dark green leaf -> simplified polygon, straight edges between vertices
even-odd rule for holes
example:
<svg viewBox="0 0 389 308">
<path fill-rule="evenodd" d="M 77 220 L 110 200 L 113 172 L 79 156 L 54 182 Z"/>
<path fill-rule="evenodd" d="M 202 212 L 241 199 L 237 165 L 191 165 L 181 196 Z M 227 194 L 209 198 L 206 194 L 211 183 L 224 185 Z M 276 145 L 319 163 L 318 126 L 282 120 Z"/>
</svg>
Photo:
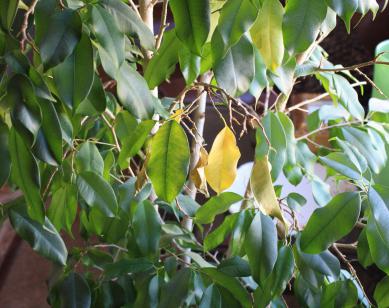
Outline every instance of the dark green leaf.
<svg viewBox="0 0 389 308">
<path fill-rule="evenodd" d="M 368 197 L 369 203 L 372 213 L 372 218 L 376 225 L 378 233 L 379 233 L 383 241 L 389 246 L 389 228 L 388 224 L 389 214 L 389 189 L 383 186 L 376 185 L 369 188 Z"/>
<path fill-rule="evenodd" d="M 53 70 L 53 75 L 59 95 L 63 102 L 71 109 L 76 109 L 87 96 L 92 86 L 94 75 L 93 52 L 91 41 L 88 36 L 84 33 L 81 38 L 74 51 L 65 61 L 57 66 Z"/>
<path fill-rule="evenodd" d="M 205 204 L 200 207 L 196 213 L 195 219 L 197 223 L 201 224 L 205 224 L 212 223 L 217 215 L 223 213 L 229 209 L 231 205 L 242 200 L 241 196 L 235 193 L 229 192 L 224 192 L 209 199 Z"/>
<path fill-rule="evenodd" d="M 11 162 L 10 158 L 8 140 L 9 130 L 6 124 L 0 119 L 0 158 L 1 156 L 0 165 L 0 187 L 2 187 L 7 180 L 9 176 L 11 167 Z"/>
<path fill-rule="evenodd" d="M 133 221 L 134 234 L 136 242 L 139 248 L 143 255 L 148 257 L 156 255 L 158 251 L 159 247 L 159 243 L 161 232 L 161 221 L 158 213 L 150 202 L 146 201 L 137 205 L 136 211 L 134 216 Z"/>
<path fill-rule="evenodd" d="M 23 192 L 26 200 L 28 213 L 31 218 L 43 224 L 44 220 L 44 209 L 42 200 L 40 194 L 40 175 L 37 163 L 21 136 L 13 129 L 11 129 L 9 139 L 9 147 L 12 165 L 12 169 L 11 170 L 13 179 Z"/>
<path fill-rule="evenodd" d="M 66 265 L 67 255 L 66 247 L 61 237 L 47 217 L 45 219 L 43 225 L 29 218 L 24 211 L 23 206 L 18 208 L 12 208 L 9 213 L 10 220 L 15 230 L 21 238 L 28 242 L 34 250 L 43 256 L 60 265 Z"/>
<path fill-rule="evenodd" d="M 251 269 L 252 275 L 255 280 L 259 285 L 263 284 L 272 271 L 277 259 L 277 232 L 275 224 L 270 217 L 258 212 L 254 218 L 247 233 L 244 244 L 245 250 L 248 257 Z"/>
<path fill-rule="evenodd" d="M 131 112 L 134 116 L 140 119 L 150 119 L 154 113 L 154 104 L 153 100 L 155 99 L 152 95 L 147 86 L 147 84 L 143 77 L 134 69 L 126 63 L 123 63 L 117 75 L 117 89 L 118 97 L 120 101 L 127 110 Z"/>
<path fill-rule="evenodd" d="M 361 206 L 360 194 L 356 192 L 346 192 L 335 196 L 325 207 L 316 209 L 309 220 L 301 235 L 301 239 L 300 246 L 302 251 L 308 253 L 319 253 L 327 249 L 330 245 L 348 234 L 353 228 L 359 217 Z"/>
<path fill-rule="evenodd" d="M 371 255 L 367 238 L 366 232 L 366 228 L 364 228 L 360 234 L 358 240 L 357 252 L 358 260 L 361 265 L 366 268 L 372 264 L 374 262 Z"/>
<path fill-rule="evenodd" d="M 189 291 L 189 285 L 192 278 L 192 272 L 190 268 L 183 268 L 165 285 L 161 291 L 161 298 L 160 302 L 158 306 L 159 308 L 163 308 L 180 307 L 182 303 L 186 297 Z"/>
<path fill-rule="evenodd" d="M 142 272 L 146 272 L 153 269 L 153 264 L 150 260 L 143 258 L 136 259 L 123 259 L 116 262 L 108 264 L 104 266 L 105 274 L 106 278 L 113 279 L 125 275 L 127 275 L 131 273 L 134 274 Z"/>
<path fill-rule="evenodd" d="M 187 85 L 191 84 L 198 76 L 200 72 L 201 58 L 201 57 L 194 54 L 187 48 L 186 47 L 182 47 L 178 52 L 179 56 L 179 61 L 180 67 L 182 74 L 184 77 Z"/>
<path fill-rule="evenodd" d="M 78 114 L 92 116 L 98 115 L 105 111 L 107 105 L 107 101 L 103 87 L 100 77 L 96 74 L 94 74 L 93 82 L 90 91 L 88 95 L 78 106 L 76 112 Z"/>
<path fill-rule="evenodd" d="M 378 283 L 375 289 L 374 294 L 374 298 L 379 308 L 389 307 L 389 277 L 387 276 L 386 276 Z"/>
<path fill-rule="evenodd" d="M 114 217 L 117 211 L 118 207 L 116 197 L 112 188 L 101 176 L 93 172 L 88 171 L 84 171 L 79 174 L 77 178 L 77 182 L 78 190 L 80 194 L 87 204 L 92 207 L 97 207 L 102 213 L 108 217 Z"/>
<path fill-rule="evenodd" d="M 287 49 L 292 53 L 300 53 L 305 51 L 314 41 L 319 33 L 320 28 L 322 23 L 325 19 L 327 12 L 327 6 L 324 0 L 289 0 L 287 2 L 283 25 L 284 42 Z"/>
<path fill-rule="evenodd" d="M 204 240 L 204 251 L 208 251 L 216 247 L 221 244 L 225 240 L 227 236 L 233 229 L 236 222 L 238 218 L 238 214 L 233 214 L 226 217 L 221 225 L 207 235 Z"/>
<path fill-rule="evenodd" d="M 104 162 L 102 157 L 99 152 L 98 148 L 91 142 L 85 142 L 79 147 L 75 156 L 75 163 L 78 174 L 85 171 L 93 172 L 99 175 L 103 175 L 104 166 Z"/>
<path fill-rule="evenodd" d="M 91 292 L 87 282 L 79 273 L 71 272 L 61 283 L 59 287 L 61 302 L 62 307 L 73 308 L 89 308 L 91 305 Z"/>
<path fill-rule="evenodd" d="M 323 294 L 321 300 L 321 307 L 355 307 L 358 299 L 358 295 L 357 290 L 354 284 L 351 280 L 339 280 L 341 281 L 336 281 L 324 287 Z"/>
<path fill-rule="evenodd" d="M 220 271 L 233 277 L 247 277 L 251 275 L 250 267 L 247 261 L 237 256 L 227 259 L 223 260 L 218 266 L 217 269 Z"/>
<path fill-rule="evenodd" d="M 0 19 L 2 27 L 6 30 L 10 30 L 16 14 L 18 8 L 19 0 L 2 0 L 0 4 Z"/>
<path fill-rule="evenodd" d="M 168 203 L 172 202 L 181 190 L 186 180 L 188 171 L 190 154 L 188 141 L 185 133 L 182 127 L 176 121 L 172 120 L 164 124 L 153 138 L 151 142 L 150 156 L 147 165 L 147 173 L 151 180 L 157 196 Z"/>
<path fill-rule="evenodd" d="M 65 60 L 74 50 L 81 37 L 81 31 L 82 25 L 80 16 L 77 12 L 69 9 L 65 9 L 48 17 L 49 19 L 48 28 L 44 30 L 46 32 L 39 45 L 41 58 L 46 70 L 47 69 L 52 68 Z"/>
<path fill-rule="evenodd" d="M 379 232 L 376 224 L 371 217 L 367 225 L 366 233 L 371 256 L 378 268 L 379 268 L 383 271 L 389 276 L 389 255 L 388 253 L 389 249 L 389 245 L 384 241 Z"/>
<path fill-rule="evenodd" d="M 222 308 L 222 301 L 220 293 L 217 287 L 213 284 L 210 284 L 204 292 L 200 303 L 199 308 Z"/>
</svg>

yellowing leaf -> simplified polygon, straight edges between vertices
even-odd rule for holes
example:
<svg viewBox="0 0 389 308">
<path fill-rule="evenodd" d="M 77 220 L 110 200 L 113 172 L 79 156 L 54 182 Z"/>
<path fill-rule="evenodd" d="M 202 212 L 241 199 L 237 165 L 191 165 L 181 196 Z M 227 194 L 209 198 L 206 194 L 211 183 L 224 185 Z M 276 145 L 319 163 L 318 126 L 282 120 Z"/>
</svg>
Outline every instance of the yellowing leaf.
<svg viewBox="0 0 389 308">
<path fill-rule="evenodd" d="M 266 155 L 261 158 L 256 160 L 253 167 L 251 176 L 250 181 L 251 190 L 254 196 L 254 198 L 259 205 L 263 213 L 277 218 L 286 225 L 286 223 L 284 219 L 276 196 L 271 177 L 269 165 L 268 156 Z"/>
<path fill-rule="evenodd" d="M 212 146 L 208 159 L 208 164 L 205 168 L 205 173 L 207 181 L 211 187 L 215 192 L 219 193 L 230 187 L 235 180 L 237 169 L 237 164 L 240 157 L 240 152 L 236 144 L 236 140 L 234 135 L 230 128 L 226 126 L 216 137 Z"/>
<path fill-rule="evenodd" d="M 282 63 L 284 52 L 284 46 L 282 28 L 282 24 L 284 12 L 284 9 L 279 0 L 265 0 L 261 9 L 250 31 L 251 36 L 255 45 L 258 49 L 267 67 L 273 71 L 275 71 Z"/>
<path fill-rule="evenodd" d="M 199 191 L 204 194 L 204 195 L 209 196 L 206 179 L 205 172 L 205 166 L 207 166 L 208 162 L 208 153 L 202 146 L 200 149 L 200 156 L 198 161 L 196 165 L 190 174 L 190 177 L 198 191 Z"/>
<path fill-rule="evenodd" d="M 178 109 L 173 113 L 174 114 L 170 116 L 170 118 L 178 122 L 179 123 L 180 123 L 183 112 L 184 114 L 184 109 Z"/>
</svg>

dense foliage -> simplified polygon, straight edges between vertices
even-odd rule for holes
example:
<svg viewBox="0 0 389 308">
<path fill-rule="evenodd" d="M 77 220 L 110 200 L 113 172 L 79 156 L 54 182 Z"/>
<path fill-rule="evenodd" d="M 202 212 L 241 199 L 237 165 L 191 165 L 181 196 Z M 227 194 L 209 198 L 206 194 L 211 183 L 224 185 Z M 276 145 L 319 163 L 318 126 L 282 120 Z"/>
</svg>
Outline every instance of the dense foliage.
<svg viewBox="0 0 389 308">
<path fill-rule="evenodd" d="M 359 102 L 356 88 L 364 85 L 351 74 L 359 67 L 345 68 L 331 64 L 319 43 L 334 29 L 338 15 L 350 31 L 351 17 L 378 13 L 379 7 L 375 0 L 289 0 L 284 4 L 277 0 L 163 0 L 161 28 L 154 35 L 150 29 L 150 12 L 157 1 L 140 0 L 140 6 L 118 0 L 31 0 L 0 0 L 0 185 L 7 185 L 21 192 L 18 198 L 0 206 L 3 218 L 9 218 L 15 230 L 37 252 L 53 262 L 56 269 L 50 280 L 49 303 L 55 307 L 267 307 L 284 307 L 283 292 L 291 289 L 303 307 L 367 307 L 371 305 L 351 263 L 336 242 L 351 232 L 356 225 L 362 230 L 357 243 L 346 244 L 358 252 L 358 261 L 364 268 L 374 264 L 389 276 L 389 150 L 389 106 L 379 100 L 374 100 L 366 111 Z M 308 75 L 317 78 L 334 102 L 332 106 L 325 105 L 308 115 L 306 134 L 297 138 L 289 112 L 307 106 L 312 100 L 285 108 L 295 83 Z M 242 196 L 225 190 L 233 184 L 240 155 L 235 139 L 251 129 L 257 129 L 254 165 L 246 194 Z M 304 180 L 310 182 L 317 207 L 303 230 L 296 217 L 306 200 L 298 191 L 287 195 L 272 184 L 283 173 L 293 186 Z M 202 135 L 205 103 L 217 110 L 227 110 L 225 119 L 219 114 L 224 125 L 207 153 Z M 176 98 L 157 97 L 159 87 L 178 66 L 187 84 Z M 322 164 L 335 183 L 349 183 L 349 192 L 331 193 L 328 184 L 314 172 L 315 164 Z M 389 280 L 387 276 L 376 287 L 373 305 L 389 307 Z M 80 247 L 67 248 L 62 237 L 66 233 L 84 240 Z M 327 131 L 331 138 L 328 146 L 322 146 L 315 141 L 317 133 Z M 273 91 L 279 95 L 274 105 L 260 99 L 261 93 Z M 239 97 L 248 92 L 257 99 L 257 108 L 243 103 Z M 170 8 L 175 25 L 166 26 L 166 12 Z M 228 210 L 236 202 L 242 202 L 239 212 L 229 214 Z M 196 191 L 208 200 L 201 207 L 196 201 Z M 218 215 L 222 223 L 215 228 L 211 226 Z"/>
</svg>

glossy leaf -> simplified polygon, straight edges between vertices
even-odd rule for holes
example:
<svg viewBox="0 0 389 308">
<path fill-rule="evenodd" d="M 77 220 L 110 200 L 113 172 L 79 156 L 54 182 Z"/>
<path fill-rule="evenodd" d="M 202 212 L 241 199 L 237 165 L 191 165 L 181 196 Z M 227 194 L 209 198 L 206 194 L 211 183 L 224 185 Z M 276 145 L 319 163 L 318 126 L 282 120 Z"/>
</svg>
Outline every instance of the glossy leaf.
<svg viewBox="0 0 389 308">
<path fill-rule="evenodd" d="M 45 219 L 43 224 L 29 218 L 22 207 L 17 208 L 19 209 L 12 209 L 9 214 L 9 217 L 13 227 L 20 237 L 29 243 L 33 249 L 35 251 L 52 261 L 60 265 L 66 265 L 67 255 L 67 249 L 61 237 L 47 217 Z"/>
<path fill-rule="evenodd" d="M 135 239 L 138 246 L 140 250 L 143 255 L 148 257 L 156 255 L 159 247 L 159 241 L 161 233 L 161 224 L 159 215 L 152 204 L 148 201 L 144 201 L 144 202 L 137 205 L 136 211 L 133 220 L 133 224 Z"/>
<path fill-rule="evenodd" d="M 248 257 L 253 278 L 259 285 L 263 284 L 272 271 L 277 259 L 277 232 L 276 227 L 271 218 L 259 212 L 258 212 L 254 218 L 247 233 L 244 244 L 245 250 Z"/>
<path fill-rule="evenodd" d="M 157 196 L 163 200 L 170 203 L 180 192 L 186 180 L 188 171 L 190 154 L 188 140 L 182 127 L 175 121 L 169 121 L 164 124 L 153 138 L 151 142 L 150 155 L 147 165 L 147 173 L 151 180 Z"/>
<path fill-rule="evenodd" d="M 389 276 L 389 255 L 388 253 L 389 249 L 389 245 L 385 242 L 381 236 L 377 227 L 374 221 L 370 218 L 368 221 L 366 232 L 371 255 L 374 262 L 377 266 L 379 268 Z"/>
<path fill-rule="evenodd" d="M 187 85 L 191 84 L 198 76 L 200 72 L 201 61 L 201 57 L 193 53 L 187 48 L 183 47 L 178 51 L 180 68 L 183 76 L 184 76 Z"/>
<path fill-rule="evenodd" d="M 41 223 L 44 223 L 44 208 L 40 193 L 40 177 L 38 165 L 36 161 L 20 135 L 13 129 L 10 129 L 9 146 L 12 165 L 12 169 L 11 170 L 13 179 L 23 192 L 26 200 L 28 214 L 33 219 Z"/>
<path fill-rule="evenodd" d="M 169 3 L 174 19 L 176 27 L 175 33 L 181 41 L 195 54 L 200 55 L 204 44 L 208 36 L 210 28 L 210 12 L 209 1 L 205 0 L 199 0 L 195 1 L 187 0 L 171 0 Z"/>
<path fill-rule="evenodd" d="M 254 57 L 253 47 L 246 36 L 242 36 L 239 42 L 233 46 L 223 59 L 217 63 L 217 64 L 214 68 L 215 77 L 219 86 L 224 89 L 233 96 L 238 96 L 248 91 L 255 74 Z"/>
<path fill-rule="evenodd" d="M 330 284 L 325 286 L 321 300 L 321 307 L 355 307 L 358 300 L 357 290 L 354 284 L 351 280 L 339 280 L 341 281 L 336 281 Z"/>
<path fill-rule="evenodd" d="M 345 23 L 348 32 L 350 32 L 350 25 L 351 19 L 356 11 L 358 7 L 358 0 L 345 0 L 341 1 L 331 0 L 326 0 L 327 4 L 342 18 Z"/>
<path fill-rule="evenodd" d="M 192 275 L 191 269 L 187 268 L 183 268 L 165 285 L 162 291 L 161 300 L 158 307 L 165 308 L 176 307 L 180 307 L 186 296 L 189 290 L 189 286 Z M 174 296 L 171 295 L 174 294 Z"/>
<path fill-rule="evenodd" d="M 49 21 L 48 27 L 39 45 L 41 59 L 46 69 L 52 68 L 65 60 L 69 56 L 71 55 L 75 48 L 81 37 L 81 19 L 77 12 L 69 9 L 65 9 L 48 17 Z"/>
<path fill-rule="evenodd" d="M 2 27 L 6 30 L 10 30 L 16 14 L 18 8 L 19 0 L 5 0 L 0 3 L 0 19 Z"/>
<path fill-rule="evenodd" d="M 242 200 L 242 198 L 240 195 L 230 192 L 225 192 L 211 198 L 203 205 L 197 210 L 195 218 L 196 222 L 200 224 L 208 224 L 213 222 L 216 216 L 223 213 L 229 209 L 231 205 Z"/>
<path fill-rule="evenodd" d="M 349 192 L 336 195 L 324 208 L 315 209 L 301 235 L 301 239 L 300 246 L 302 251 L 308 253 L 319 253 L 327 249 L 330 245 L 349 233 L 353 228 L 359 217 L 361 207 L 360 194 Z"/>
<path fill-rule="evenodd" d="M 237 169 L 237 164 L 240 157 L 240 152 L 236 144 L 236 140 L 234 134 L 228 126 L 227 126 L 218 133 L 215 139 L 208 157 L 208 164 L 205 168 L 205 174 L 208 183 L 215 192 L 219 193 L 230 187 L 235 180 Z"/>
<path fill-rule="evenodd" d="M 61 283 L 59 287 L 60 299 L 61 297 L 61 303 L 63 307 L 76 308 L 85 308 L 90 307 L 91 303 L 91 292 L 87 282 L 79 273 L 71 272 Z"/>
<path fill-rule="evenodd" d="M 220 293 L 217 287 L 213 284 L 211 284 L 211 285 L 207 287 L 203 294 L 199 307 L 200 308 L 222 308 L 222 301 Z"/>
<path fill-rule="evenodd" d="M 284 54 L 284 46 L 282 30 L 282 25 L 284 10 L 284 8 L 278 0 L 265 0 L 259 13 L 257 18 L 250 31 L 253 42 L 258 49 L 267 67 L 273 71 L 274 71 L 281 65 Z"/>
<path fill-rule="evenodd" d="M 378 283 L 375 289 L 374 294 L 374 298 L 376 302 L 378 307 L 381 308 L 387 307 L 389 304 L 389 277 L 387 276 L 386 276 Z"/>
<path fill-rule="evenodd" d="M 289 0 L 285 8 L 285 14 L 283 24 L 283 32 L 285 45 L 289 52 L 294 53 L 300 53 L 305 51 L 314 41 L 319 33 L 320 27 L 326 16 L 327 12 L 327 6 L 324 0 Z"/>
<path fill-rule="evenodd" d="M 220 226 L 219 226 L 214 230 L 212 232 L 208 233 L 204 240 L 204 251 L 208 251 L 213 249 L 222 243 L 223 243 L 229 233 L 231 233 L 233 229 L 238 218 L 238 214 L 233 214 L 226 217 Z"/>
<path fill-rule="evenodd" d="M 364 228 L 360 234 L 358 239 L 357 254 L 359 263 L 365 268 L 369 267 L 374 262 L 371 255 L 367 238 L 366 232 L 366 228 Z"/>
<path fill-rule="evenodd" d="M 105 111 L 107 105 L 107 101 L 104 89 L 101 81 L 98 75 L 94 74 L 93 82 L 87 97 L 77 106 L 76 113 L 79 114 L 89 116 L 93 116 L 98 115 Z"/>
<path fill-rule="evenodd" d="M 370 188 L 368 193 L 368 197 L 369 203 L 372 213 L 372 218 L 376 225 L 377 230 L 381 237 L 384 242 L 389 246 L 389 228 L 387 222 L 389 218 L 389 190 L 385 187 L 377 185 Z"/>
<path fill-rule="evenodd" d="M 134 69 L 126 63 L 123 63 L 117 75 L 117 91 L 118 97 L 120 101 L 127 110 L 131 112 L 134 116 L 140 119 L 150 119 L 154 113 L 154 98 L 148 88 L 146 82 L 142 76 Z"/>
<path fill-rule="evenodd" d="M 96 145 L 91 142 L 85 142 L 79 147 L 77 152 L 75 156 L 75 164 L 76 168 L 79 173 L 86 171 L 94 172 L 99 175 L 103 175 L 104 166 L 104 162 L 102 157 Z"/>
<path fill-rule="evenodd" d="M 114 217 L 117 211 L 118 207 L 117 201 L 116 197 L 112 188 L 102 177 L 95 173 L 90 171 L 83 171 L 78 175 L 77 180 L 77 185 L 79 193 L 85 201 L 89 206 L 98 208 L 101 213 L 108 217 Z"/>
</svg>

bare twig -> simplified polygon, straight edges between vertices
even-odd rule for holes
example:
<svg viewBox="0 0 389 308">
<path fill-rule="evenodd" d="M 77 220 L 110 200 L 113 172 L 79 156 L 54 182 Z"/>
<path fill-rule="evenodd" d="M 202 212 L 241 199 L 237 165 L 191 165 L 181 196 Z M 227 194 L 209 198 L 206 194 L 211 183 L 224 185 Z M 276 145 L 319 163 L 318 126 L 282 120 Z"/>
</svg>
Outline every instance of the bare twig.
<svg viewBox="0 0 389 308">
<path fill-rule="evenodd" d="M 297 141 L 305 139 L 310 136 L 318 133 L 322 131 L 327 130 L 332 128 L 348 126 L 354 124 L 359 124 L 362 122 L 360 121 L 351 121 L 349 122 L 337 123 L 337 124 L 321 127 L 306 134 L 295 139 L 297 140 Z"/>
<path fill-rule="evenodd" d="M 25 45 L 29 40 L 27 33 L 28 25 L 29 18 L 32 13 L 33 15 L 36 6 L 38 2 L 38 0 L 33 0 L 30 6 L 27 10 L 24 15 L 23 22 L 19 33 L 20 33 L 21 36 L 20 47 L 23 52 L 25 49 Z"/>
<path fill-rule="evenodd" d="M 164 32 L 168 26 L 168 24 L 166 24 L 167 15 L 168 3 L 169 0 L 163 0 L 163 4 L 161 16 L 161 22 L 158 36 L 156 42 L 156 49 L 158 50 L 161 44 Z"/>
</svg>

